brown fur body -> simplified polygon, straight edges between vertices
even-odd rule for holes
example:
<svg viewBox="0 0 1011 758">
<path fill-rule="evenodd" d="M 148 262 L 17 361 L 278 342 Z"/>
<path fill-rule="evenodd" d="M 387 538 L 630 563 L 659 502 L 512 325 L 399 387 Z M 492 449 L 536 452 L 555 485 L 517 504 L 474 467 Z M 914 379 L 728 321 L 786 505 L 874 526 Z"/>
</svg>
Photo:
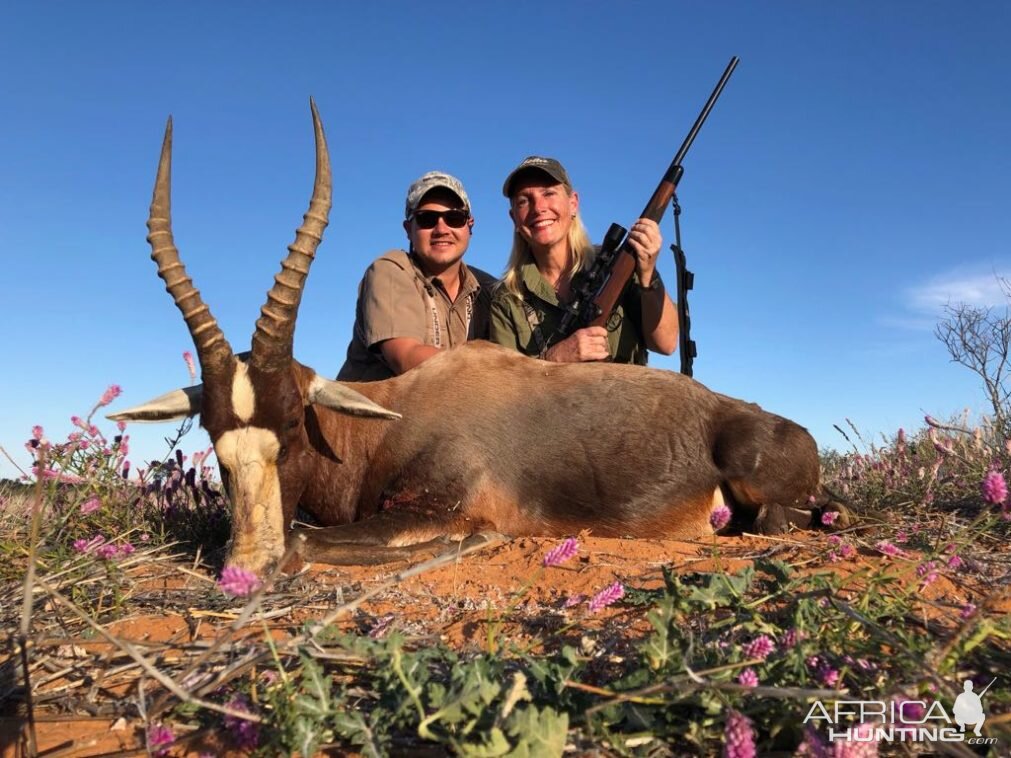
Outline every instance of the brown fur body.
<svg viewBox="0 0 1011 758">
<path fill-rule="evenodd" d="M 557 364 L 534 360 L 487 343 L 472 343 L 436 357 L 394 380 L 349 385 L 381 406 L 404 415 L 402 422 L 350 417 L 325 408 L 310 408 L 316 431 L 304 440 L 312 463 L 301 494 L 295 481 L 285 487 L 285 521 L 291 520 L 297 502 L 324 526 L 363 522 L 360 528 L 346 530 L 348 540 L 398 545 L 426 540 L 448 532 L 459 534 L 489 529 L 511 535 L 566 535 L 589 529 L 598 536 L 696 537 L 711 531 L 709 519 L 715 489 L 722 488 L 738 509 L 754 515 L 761 505 L 804 507 L 818 487 L 818 458 L 814 440 L 800 426 L 748 403 L 715 393 L 688 377 L 666 371 L 611 364 Z M 366 520 L 381 521 L 370 531 Z"/>
</svg>

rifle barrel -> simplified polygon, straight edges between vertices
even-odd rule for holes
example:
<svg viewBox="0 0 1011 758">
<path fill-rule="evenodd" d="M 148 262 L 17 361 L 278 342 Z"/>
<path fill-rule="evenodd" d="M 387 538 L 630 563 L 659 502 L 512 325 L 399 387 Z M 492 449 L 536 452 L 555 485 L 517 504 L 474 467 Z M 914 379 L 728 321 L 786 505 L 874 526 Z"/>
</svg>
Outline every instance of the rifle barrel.
<svg viewBox="0 0 1011 758">
<path fill-rule="evenodd" d="M 992 684 L 996 681 L 997 677 L 994 677 L 988 685 L 981 691 L 977 697 L 982 698 L 983 696 L 988 690 Z"/>
<path fill-rule="evenodd" d="M 733 56 L 692 127 L 675 156 L 656 191 L 645 207 L 641 217 L 650 218 L 659 223 L 669 202 L 674 193 L 681 178 L 682 170 L 681 164 L 701 128 L 739 62 L 739 57 Z"/>
</svg>

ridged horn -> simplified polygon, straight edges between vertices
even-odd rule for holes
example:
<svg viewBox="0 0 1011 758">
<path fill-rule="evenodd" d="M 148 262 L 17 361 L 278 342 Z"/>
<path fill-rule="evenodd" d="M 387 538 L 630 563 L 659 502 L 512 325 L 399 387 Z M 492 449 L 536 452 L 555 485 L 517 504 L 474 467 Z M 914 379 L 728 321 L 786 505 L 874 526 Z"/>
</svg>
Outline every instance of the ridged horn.
<svg viewBox="0 0 1011 758">
<path fill-rule="evenodd" d="M 284 261 L 261 311 L 252 340 L 251 366 L 268 372 L 285 368 L 292 358 L 294 329 L 305 281 L 328 219 L 332 201 L 332 181 L 328 151 L 321 121 L 314 101 L 310 99 L 315 134 L 316 156 L 316 171 L 312 198 L 302 225 L 298 228 L 294 242 L 288 247 L 289 253 Z"/>
<path fill-rule="evenodd" d="M 166 127 L 149 217 L 147 224 L 149 231 L 147 239 L 152 249 L 151 257 L 157 263 L 158 275 L 166 282 L 166 289 L 171 295 L 185 320 L 197 351 L 202 371 L 211 373 L 231 359 L 232 351 L 219 326 L 188 275 L 175 245 L 171 228 L 171 212 L 170 208 L 171 176 L 172 121 L 170 116 Z"/>
</svg>

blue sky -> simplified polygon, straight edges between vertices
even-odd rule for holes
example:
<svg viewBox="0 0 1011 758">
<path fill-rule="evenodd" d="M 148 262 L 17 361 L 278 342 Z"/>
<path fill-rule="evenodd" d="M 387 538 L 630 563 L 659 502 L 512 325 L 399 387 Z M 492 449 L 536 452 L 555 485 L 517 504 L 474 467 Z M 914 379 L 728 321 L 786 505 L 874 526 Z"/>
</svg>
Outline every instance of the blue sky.
<svg viewBox="0 0 1011 758">
<path fill-rule="evenodd" d="M 698 380 L 717 390 L 758 402 L 809 427 L 823 447 L 845 445 L 832 426 L 850 419 L 869 436 L 922 425 L 922 416 L 985 410 L 978 379 L 952 363 L 932 332 L 944 301 L 1004 304 L 993 275 L 1008 272 L 1011 97 L 1011 4 L 1004 2 L 537 3 L 524 1 L 445 5 L 413 3 L 17 3 L 7 8 L 0 34 L 0 241 L 5 287 L 0 444 L 26 466 L 22 443 L 37 422 L 59 440 L 112 382 L 123 386 L 122 408 L 188 382 L 181 353 L 191 347 L 187 331 L 150 262 L 144 227 L 165 118 L 175 118 L 173 221 L 183 259 L 235 349 L 246 349 L 260 304 L 308 201 L 314 167 L 308 97 L 314 96 L 325 122 L 336 180 L 332 218 L 306 288 L 295 343 L 298 358 L 333 377 L 345 358 L 359 277 L 373 257 L 404 242 L 400 223 L 406 186 L 426 169 L 445 169 L 464 180 L 478 220 L 468 262 L 501 274 L 512 235 L 500 182 L 517 161 L 534 152 L 562 159 L 581 194 L 584 220 L 598 239 L 612 220 L 628 226 L 644 204 L 732 54 L 742 60 L 684 164 L 682 238 L 697 285 L 690 298 Z M 132 426 L 134 462 L 161 455 L 168 426 Z M 674 281 L 672 257 L 665 249 L 660 267 L 668 283 Z M 193 434 L 183 444 L 188 453 L 204 444 Z M 652 365 L 677 370 L 677 355 Z M 673 234 L 669 213 L 662 227 L 667 242 Z"/>
</svg>

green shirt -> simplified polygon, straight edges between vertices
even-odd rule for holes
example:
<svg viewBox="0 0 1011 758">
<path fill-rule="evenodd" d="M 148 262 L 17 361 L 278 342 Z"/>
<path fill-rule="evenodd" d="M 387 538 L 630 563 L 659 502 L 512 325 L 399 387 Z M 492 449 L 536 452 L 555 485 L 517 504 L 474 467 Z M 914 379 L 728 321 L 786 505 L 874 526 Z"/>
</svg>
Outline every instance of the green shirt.
<svg viewBox="0 0 1011 758">
<path fill-rule="evenodd" d="M 535 357 L 542 353 L 542 343 L 550 347 L 561 340 L 555 333 L 566 312 L 553 289 L 540 274 L 533 261 L 529 261 L 520 268 L 520 284 L 523 295 L 522 302 L 500 283 L 492 294 L 490 330 L 489 339 L 493 342 Z M 607 324 L 609 347 L 613 362 L 646 365 L 647 351 L 642 334 L 641 317 L 641 297 L 634 278 L 618 303 L 616 310 Z M 535 326 L 542 336 L 543 343 L 535 335 Z M 578 276 L 573 283 L 573 290 L 579 285 Z"/>
</svg>

